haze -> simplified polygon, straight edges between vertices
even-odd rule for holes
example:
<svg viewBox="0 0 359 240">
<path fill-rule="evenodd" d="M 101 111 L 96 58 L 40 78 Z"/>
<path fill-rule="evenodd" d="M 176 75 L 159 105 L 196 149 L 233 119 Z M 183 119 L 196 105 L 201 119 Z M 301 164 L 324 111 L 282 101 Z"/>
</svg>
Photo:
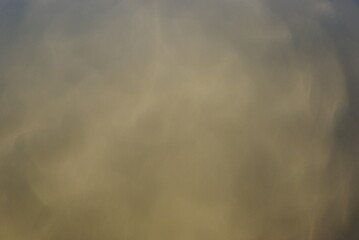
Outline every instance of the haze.
<svg viewBox="0 0 359 240">
<path fill-rule="evenodd" d="M 353 0 L 79 0 L 0 0 L 0 239 L 9 240 L 353 240 L 359 239 L 358 179 L 359 133 L 359 3 Z"/>
</svg>

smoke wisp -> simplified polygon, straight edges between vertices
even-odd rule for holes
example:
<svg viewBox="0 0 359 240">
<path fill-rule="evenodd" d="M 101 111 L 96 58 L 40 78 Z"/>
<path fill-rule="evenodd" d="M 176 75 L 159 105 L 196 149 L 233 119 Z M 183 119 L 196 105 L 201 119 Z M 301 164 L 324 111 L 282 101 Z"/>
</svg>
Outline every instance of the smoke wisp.
<svg viewBox="0 0 359 240">
<path fill-rule="evenodd" d="M 359 91 L 359 9 L 357 0 L 313 0 L 103 0 L 0 0 L 0 239 L 17 240 L 116 240 L 160 240 L 164 239 L 183 240 L 225 239 L 237 240 L 353 240 L 359 237 L 358 181 Z"/>
</svg>

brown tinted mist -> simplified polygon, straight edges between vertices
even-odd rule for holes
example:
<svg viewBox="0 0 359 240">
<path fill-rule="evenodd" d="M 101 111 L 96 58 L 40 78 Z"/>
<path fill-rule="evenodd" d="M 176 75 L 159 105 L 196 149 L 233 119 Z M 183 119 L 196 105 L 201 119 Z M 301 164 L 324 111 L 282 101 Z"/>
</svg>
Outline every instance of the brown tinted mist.
<svg viewBox="0 0 359 240">
<path fill-rule="evenodd" d="M 359 40 L 358 20 L 354 13 L 359 8 L 351 1 L 239 0 L 199 0 L 189 1 L 167 0 L 101 0 L 30 0 L 0 0 L 0 141 L 0 239 L 15 240 L 168 240 L 219 240 L 310 240 L 353 239 L 357 196 L 356 159 L 358 106 L 356 101 L 359 47 L 355 40 Z"/>
</svg>

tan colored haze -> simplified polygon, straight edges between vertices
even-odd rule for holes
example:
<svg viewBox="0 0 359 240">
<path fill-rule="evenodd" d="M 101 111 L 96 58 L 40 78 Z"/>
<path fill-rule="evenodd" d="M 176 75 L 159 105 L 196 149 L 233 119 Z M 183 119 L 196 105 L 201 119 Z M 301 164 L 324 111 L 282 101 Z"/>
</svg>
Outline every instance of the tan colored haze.
<svg viewBox="0 0 359 240">
<path fill-rule="evenodd" d="M 0 240 L 357 240 L 359 224 L 358 193 L 358 166 L 359 83 L 359 2 L 348 0 L 49 0 L 0 0 Z"/>
</svg>

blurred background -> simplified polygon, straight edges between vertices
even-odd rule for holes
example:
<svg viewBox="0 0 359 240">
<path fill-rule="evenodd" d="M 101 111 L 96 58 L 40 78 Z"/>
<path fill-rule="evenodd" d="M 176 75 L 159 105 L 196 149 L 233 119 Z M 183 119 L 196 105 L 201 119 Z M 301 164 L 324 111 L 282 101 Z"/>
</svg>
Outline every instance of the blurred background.
<svg viewBox="0 0 359 240">
<path fill-rule="evenodd" d="M 359 240 L 359 124 L 359 1 L 351 0 L 73 0 L 0 0 L 0 240 L 160 240 L 164 239 L 183 240 Z"/>
</svg>

